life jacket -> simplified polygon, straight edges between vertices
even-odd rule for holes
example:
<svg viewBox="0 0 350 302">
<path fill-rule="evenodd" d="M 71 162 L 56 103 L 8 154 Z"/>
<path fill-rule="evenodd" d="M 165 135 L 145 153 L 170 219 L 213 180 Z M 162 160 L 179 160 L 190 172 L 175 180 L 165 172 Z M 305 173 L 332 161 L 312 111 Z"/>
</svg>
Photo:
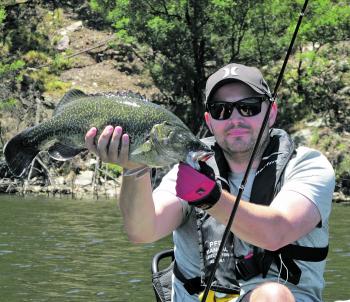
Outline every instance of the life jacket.
<svg viewBox="0 0 350 302">
<path fill-rule="evenodd" d="M 234 252 L 234 234 L 230 232 L 222 253 L 221 258 L 211 285 L 211 289 L 218 292 L 230 294 L 237 294 L 240 290 L 238 279 L 248 280 L 260 274 L 265 278 L 273 261 L 280 270 L 282 264 L 287 267 L 288 275 L 282 269 L 280 277 L 294 284 L 298 284 L 302 272 L 293 260 L 314 261 L 321 261 L 326 258 L 328 251 L 328 246 L 323 248 L 305 247 L 293 244 L 289 244 L 276 251 L 270 251 L 255 247 L 253 254 L 248 257 L 236 258 Z M 280 129 L 270 129 L 270 141 L 263 155 L 254 179 L 250 198 L 250 202 L 268 206 L 280 190 L 283 184 L 283 176 L 286 166 L 295 153 L 294 143 L 287 133 Z M 183 282 L 185 287 L 190 294 L 198 293 L 205 287 L 213 268 L 218 249 L 226 226 L 220 223 L 206 212 L 197 208 L 193 208 L 196 214 L 199 240 L 201 276 L 190 279 L 184 279 L 179 268 L 175 264 L 174 271 L 175 276 Z M 212 137 L 202 140 L 212 148 L 215 153 L 215 160 L 206 161 L 214 170 L 216 175 L 222 179 L 223 190 L 231 191 L 227 180 L 230 170 L 222 150 Z"/>
</svg>

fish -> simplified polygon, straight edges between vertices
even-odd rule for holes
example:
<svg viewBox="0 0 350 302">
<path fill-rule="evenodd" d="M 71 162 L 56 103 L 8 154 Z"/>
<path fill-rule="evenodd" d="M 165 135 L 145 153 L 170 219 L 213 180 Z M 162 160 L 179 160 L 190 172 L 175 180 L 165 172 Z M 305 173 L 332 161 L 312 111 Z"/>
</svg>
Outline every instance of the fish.
<svg viewBox="0 0 350 302">
<path fill-rule="evenodd" d="M 101 94 L 85 94 L 82 90 L 74 89 L 67 92 L 59 102 L 53 112 L 52 117 L 35 126 L 26 129 L 16 135 L 7 142 L 3 149 L 5 160 L 10 170 L 16 177 L 21 177 L 26 174 L 31 163 L 40 151 L 47 151 L 50 157 L 56 160 L 63 161 L 70 160 L 78 154 L 87 150 L 85 146 L 85 136 L 90 127 L 96 127 L 99 134 L 108 125 L 121 126 L 124 132 L 130 136 L 129 160 L 138 163 L 154 168 L 169 166 L 179 162 L 186 162 L 198 168 L 198 161 L 207 159 L 213 155 L 212 150 L 191 132 L 184 122 L 169 110 L 144 98 L 137 94 L 130 92 L 125 92 Z"/>
</svg>

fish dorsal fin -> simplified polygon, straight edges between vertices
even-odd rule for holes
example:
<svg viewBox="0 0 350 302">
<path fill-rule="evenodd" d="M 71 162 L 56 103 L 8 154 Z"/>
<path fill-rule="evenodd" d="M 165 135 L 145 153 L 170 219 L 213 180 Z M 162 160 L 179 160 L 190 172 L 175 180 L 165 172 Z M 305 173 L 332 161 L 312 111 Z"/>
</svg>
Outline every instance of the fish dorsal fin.
<svg viewBox="0 0 350 302">
<path fill-rule="evenodd" d="M 107 96 L 118 97 L 128 99 L 128 98 L 141 100 L 144 101 L 148 101 L 146 97 L 143 95 L 139 93 L 131 91 L 132 90 L 120 90 L 122 91 L 112 92 L 103 93 L 100 95 Z"/>
<path fill-rule="evenodd" d="M 82 148 L 76 148 L 66 145 L 63 144 L 59 142 L 56 142 L 55 144 L 51 146 L 48 150 L 49 156 L 56 160 L 63 161 L 65 161 L 71 159 L 84 150 L 86 149 Z"/>
<path fill-rule="evenodd" d="M 59 113 L 64 106 L 73 101 L 79 98 L 86 97 L 87 97 L 87 93 L 86 95 L 83 91 L 76 89 L 72 89 L 67 92 L 59 102 L 56 107 L 53 113 L 53 115 L 55 115 Z"/>
</svg>

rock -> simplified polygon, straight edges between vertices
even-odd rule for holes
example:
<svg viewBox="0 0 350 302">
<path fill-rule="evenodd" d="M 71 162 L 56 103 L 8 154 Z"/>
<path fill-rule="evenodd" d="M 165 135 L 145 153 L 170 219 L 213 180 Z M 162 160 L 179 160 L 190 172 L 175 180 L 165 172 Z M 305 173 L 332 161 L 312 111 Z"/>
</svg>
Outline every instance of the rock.
<svg viewBox="0 0 350 302">
<path fill-rule="evenodd" d="M 65 28 L 66 32 L 68 33 L 73 32 L 79 29 L 83 26 L 83 22 L 82 21 L 78 21 L 73 23 L 72 24 Z"/>
<path fill-rule="evenodd" d="M 30 186 L 30 188 L 29 188 L 32 193 L 40 193 L 42 190 L 42 186 L 36 185 L 32 185 L 34 186 Z"/>
<path fill-rule="evenodd" d="M 346 95 L 350 95 L 350 86 L 347 86 L 343 88 L 339 91 L 337 92 L 340 94 Z"/>
<path fill-rule="evenodd" d="M 95 166 L 97 162 L 96 158 L 91 158 L 90 160 L 89 158 L 88 165 L 88 166 L 93 167 Z"/>
<path fill-rule="evenodd" d="M 81 28 L 83 25 L 82 21 L 78 21 L 76 22 L 75 22 L 66 27 L 59 30 L 58 33 L 59 34 L 63 36 L 73 32 Z"/>
<path fill-rule="evenodd" d="M 93 171 L 83 171 L 82 173 L 76 176 L 75 182 L 74 182 L 76 186 L 87 186 L 92 184 L 93 175 Z"/>
<path fill-rule="evenodd" d="M 68 49 L 70 42 L 69 34 L 77 30 L 82 27 L 83 24 L 82 21 L 77 21 L 66 27 L 60 30 L 59 30 L 58 34 L 62 36 L 62 37 L 58 42 L 56 46 L 56 49 L 60 51 L 64 51 L 64 50 Z"/>
<path fill-rule="evenodd" d="M 315 119 L 317 120 L 307 122 L 306 125 L 309 127 L 315 127 L 317 128 L 322 126 L 323 124 L 323 120 L 321 119 Z"/>
<path fill-rule="evenodd" d="M 310 129 L 306 128 L 307 129 L 303 129 L 291 135 L 296 145 L 297 146 L 304 145 L 308 145 L 308 143 L 312 135 L 312 133 Z"/>
<path fill-rule="evenodd" d="M 110 189 L 109 189 L 105 191 L 106 196 L 112 198 L 112 197 L 116 197 L 117 195 L 117 194 L 116 190 Z"/>
<path fill-rule="evenodd" d="M 60 185 L 64 185 L 66 183 L 64 177 L 62 176 L 58 176 L 60 177 L 55 178 L 55 184 Z"/>
<path fill-rule="evenodd" d="M 68 49 L 70 43 L 70 39 L 69 39 L 68 35 L 64 35 L 58 42 L 56 46 L 56 49 L 60 51 L 64 51 L 64 50 Z"/>
</svg>

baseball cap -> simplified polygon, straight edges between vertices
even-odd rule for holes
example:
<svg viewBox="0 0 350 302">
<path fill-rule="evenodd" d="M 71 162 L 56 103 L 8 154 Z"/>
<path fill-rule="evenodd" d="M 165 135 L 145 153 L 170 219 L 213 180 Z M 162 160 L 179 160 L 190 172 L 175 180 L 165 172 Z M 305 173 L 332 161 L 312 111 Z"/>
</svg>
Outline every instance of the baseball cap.
<svg viewBox="0 0 350 302">
<path fill-rule="evenodd" d="M 226 83 L 234 81 L 240 81 L 246 84 L 252 88 L 252 89 L 260 94 L 266 95 L 271 99 L 272 95 L 269 88 L 260 71 L 256 68 L 234 63 L 231 63 L 223 67 L 218 70 L 209 77 L 206 83 L 206 88 L 205 92 L 206 98 L 206 102 L 208 102 L 215 91 L 220 87 Z"/>
</svg>

